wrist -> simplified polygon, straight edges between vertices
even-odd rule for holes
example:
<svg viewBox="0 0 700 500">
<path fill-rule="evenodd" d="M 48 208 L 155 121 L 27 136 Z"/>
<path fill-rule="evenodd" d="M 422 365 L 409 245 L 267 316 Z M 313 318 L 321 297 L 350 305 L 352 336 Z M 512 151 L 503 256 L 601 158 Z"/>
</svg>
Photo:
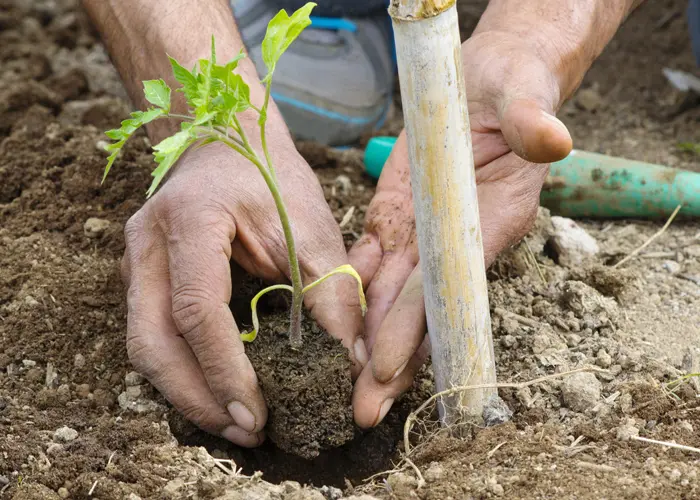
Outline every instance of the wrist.
<svg viewBox="0 0 700 500">
<path fill-rule="evenodd" d="M 473 36 L 483 35 L 490 32 L 499 32 L 499 37 L 508 36 L 538 56 L 549 69 L 558 83 L 562 102 L 573 94 L 593 62 L 600 54 L 627 16 L 642 1 L 638 0 L 627 0 L 616 2 L 601 0 L 492 0 L 475 30 Z"/>
<path fill-rule="evenodd" d="M 244 47 L 227 0 L 211 0 L 204 2 L 192 2 L 188 0 L 83 0 L 83 4 L 99 31 L 135 107 L 143 110 L 149 105 L 144 98 L 142 81 L 163 78 L 171 88 L 176 89 L 180 86 L 174 79 L 168 56 L 175 58 L 185 68 L 193 68 L 201 58 L 208 59 L 210 55 L 212 35 L 216 40 L 217 60 L 221 62 L 233 59 Z M 261 108 L 264 102 L 265 90 L 261 83 L 254 64 L 248 57 L 239 62 L 237 71 L 250 87 L 250 100 L 256 107 Z M 149 136 L 154 144 L 171 135 L 179 129 L 179 120 L 158 120 L 146 126 Z M 274 104 L 270 103 L 268 114 L 268 128 L 275 133 L 281 128 L 286 131 L 283 120 Z M 187 112 L 184 96 L 180 93 L 172 92 L 172 113 L 183 114 Z M 253 130 L 258 114 L 251 110 L 240 117 L 247 130 Z"/>
</svg>

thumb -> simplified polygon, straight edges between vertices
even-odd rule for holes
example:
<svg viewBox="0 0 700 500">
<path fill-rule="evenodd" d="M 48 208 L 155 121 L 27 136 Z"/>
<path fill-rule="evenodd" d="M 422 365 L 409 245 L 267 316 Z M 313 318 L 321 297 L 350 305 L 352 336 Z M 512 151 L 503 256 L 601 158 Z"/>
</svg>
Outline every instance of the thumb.
<svg viewBox="0 0 700 500">
<path fill-rule="evenodd" d="M 561 160 L 571 152 L 573 146 L 571 136 L 565 125 L 548 110 L 544 110 L 536 100 L 520 98 L 509 101 L 501 109 L 499 119 L 502 133 L 511 149 L 521 158 L 534 163 L 548 163 Z"/>
</svg>

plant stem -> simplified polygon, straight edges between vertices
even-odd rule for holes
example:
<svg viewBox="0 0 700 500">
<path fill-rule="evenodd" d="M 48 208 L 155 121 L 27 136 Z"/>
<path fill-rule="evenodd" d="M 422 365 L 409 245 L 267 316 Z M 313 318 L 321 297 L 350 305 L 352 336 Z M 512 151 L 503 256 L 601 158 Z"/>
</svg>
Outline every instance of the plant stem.
<svg viewBox="0 0 700 500">
<path fill-rule="evenodd" d="M 217 135 L 219 139 L 247 159 L 257 167 L 263 177 L 274 200 L 280 219 L 287 247 L 292 287 L 292 305 L 290 317 L 290 342 L 293 348 L 298 348 L 302 345 L 301 330 L 301 322 L 303 303 L 303 285 L 295 242 L 288 213 L 274 176 L 274 170 L 265 168 L 257 154 L 249 145 L 246 138 L 242 135 L 243 143 L 249 146 L 245 149 L 220 132 L 212 130 L 208 132 Z"/>
<path fill-rule="evenodd" d="M 278 189 L 278 196 L 275 200 L 286 240 L 291 281 L 293 290 L 292 295 L 292 305 L 290 315 L 290 343 L 293 348 L 299 348 L 302 344 L 301 324 L 303 304 L 303 285 L 293 232 L 285 206 Z M 271 91 L 271 80 L 266 83 L 266 89 L 263 107 L 259 110 L 260 120 L 261 143 L 267 166 L 272 179 L 272 184 L 276 185 L 277 181 L 276 174 L 267 145 L 266 132 L 267 112 L 269 104 Z"/>
<path fill-rule="evenodd" d="M 261 118 L 260 122 L 261 138 L 261 142 L 267 165 L 273 176 L 276 180 L 276 174 L 270 157 L 266 139 L 266 128 L 267 112 L 271 90 L 271 81 L 266 84 L 265 100 L 262 108 L 259 112 Z"/>
</svg>

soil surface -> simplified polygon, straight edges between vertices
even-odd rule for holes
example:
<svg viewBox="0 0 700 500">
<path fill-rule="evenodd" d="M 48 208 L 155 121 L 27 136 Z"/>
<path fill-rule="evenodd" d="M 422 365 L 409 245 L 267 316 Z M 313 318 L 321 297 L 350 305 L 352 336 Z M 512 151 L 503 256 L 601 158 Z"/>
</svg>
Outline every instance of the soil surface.
<svg viewBox="0 0 700 500">
<path fill-rule="evenodd" d="M 700 386 L 694 378 L 678 381 L 684 374 L 700 372 L 700 223 L 677 221 L 635 259 L 615 270 L 612 266 L 658 231 L 661 224 L 641 221 L 577 221 L 598 246 L 598 252 L 577 262 L 560 247 L 561 223 L 544 209 L 527 241 L 506 252 L 489 270 L 489 288 L 499 380 L 520 383 L 579 368 L 597 368 L 498 391 L 514 413 L 512 422 L 486 429 L 469 428 L 438 431 L 431 410 L 420 414 L 410 430 L 411 450 L 406 455 L 402 437 L 405 418 L 433 391 L 429 365 L 377 430 L 355 433 L 352 440 L 309 461 L 286 453 L 269 441 L 257 450 L 243 450 L 196 430 L 175 413 L 161 396 L 130 367 L 125 349 L 126 307 L 119 271 L 124 222 L 141 207 L 153 167 L 148 139 L 140 133 L 130 141 L 109 182 L 101 187 L 103 130 L 115 125 L 130 110 L 121 84 L 76 0 L 0 0 L 0 499 L 99 498 L 358 499 L 567 498 L 700 498 L 698 454 L 642 441 L 638 437 L 700 447 Z M 699 157 L 678 148 L 680 142 L 700 142 L 698 99 L 672 89 L 661 72 L 664 67 L 698 73 L 691 55 L 684 16 L 686 0 L 647 1 L 626 23 L 559 115 L 571 129 L 576 148 L 700 171 Z M 375 184 L 362 173 L 361 149 L 335 151 L 300 142 L 299 148 L 315 169 L 338 222 L 354 209 L 342 229 L 349 245 L 358 237 Z M 471 32 L 486 1 L 459 3 L 464 37 Z M 398 95 L 395 115 L 378 134 L 397 134 L 402 124 Z M 281 373 L 270 373 L 271 380 L 282 383 Z M 345 407 L 338 418 L 349 418 Z"/>
</svg>

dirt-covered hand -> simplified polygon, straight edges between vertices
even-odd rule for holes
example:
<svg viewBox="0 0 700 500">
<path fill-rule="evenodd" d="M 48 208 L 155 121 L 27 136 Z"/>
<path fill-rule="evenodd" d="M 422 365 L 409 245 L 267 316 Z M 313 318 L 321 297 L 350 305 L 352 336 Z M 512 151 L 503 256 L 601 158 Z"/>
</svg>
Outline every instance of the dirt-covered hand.
<svg viewBox="0 0 700 500">
<path fill-rule="evenodd" d="M 128 287 L 128 355 L 133 364 L 183 415 L 201 428 L 243 446 L 256 446 L 262 442 L 267 410 L 252 366 L 246 355 L 236 324 L 228 305 L 232 291 L 230 258 L 250 273 L 269 281 L 288 282 L 288 257 L 279 217 L 271 195 L 256 167 L 221 143 L 188 150 L 165 185 L 126 224 L 126 252 L 123 262 L 123 276 Z M 303 279 L 307 283 L 348 261 L 339 228 L 330 211 L 314 173 L 296 151 L 286 132 L 272 133 L 272 154 L 282 192 L 292 221 Z M 356 284 L 351 277 L 338 277 L 325 282 L 306 295 L 305 303 L 319 324 L 341 340 L 350 351 L 357 375 L 367 361 L 367 354 L 361 339 L 362 323 Z"/>
<path fill-rule="evenodd" d="M 473 37 L 464 44 L 463 52 L 483 240 L 486 265 L 490 265 L 498 253 L 522 238 L 530 228 L 536 215 L 541 187 L 548 171 L 547 162 L 563 159 L 573 147 L 567 128 L 553 115 L 561 104 L 560 86 L 551 69 L 536 51 L 527 48 L 519 37 L 500 32 L 487 32 Z M 360 273 L 367 291 L 368 308 L 365 336 L 371 359 L 356 383 L 353 403 L 356 423 L 362 427 L 372 427 L 382 420 L 398 395 L 408 388 L 429 353 L 427 337 L 421 277 L 413 211 L 405 131 L 400 137 L 383 171 L 367 214 L 365 233 L 350 252 L 350 262 Z"/>
</svg>

